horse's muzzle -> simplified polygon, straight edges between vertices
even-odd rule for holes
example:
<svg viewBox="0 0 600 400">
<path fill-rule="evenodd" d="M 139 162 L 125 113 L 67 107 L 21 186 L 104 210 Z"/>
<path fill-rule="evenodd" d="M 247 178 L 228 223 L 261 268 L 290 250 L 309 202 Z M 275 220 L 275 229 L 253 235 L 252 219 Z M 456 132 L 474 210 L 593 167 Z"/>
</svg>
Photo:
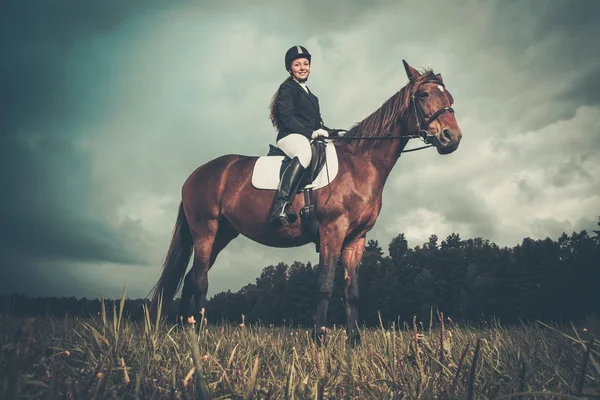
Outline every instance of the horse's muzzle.
<svg viewBox="0 0 600 400">
<path fill-rule="evenodd" d="M 437 149 L 439 154 L 448 154 L 453 152 L 457 149 L 462 138 L 462 134 L 460 130 L 454 130 L 446 128 L 446 129 L 433 135 L 432 141 L 435 145 Z"/>
</svg>

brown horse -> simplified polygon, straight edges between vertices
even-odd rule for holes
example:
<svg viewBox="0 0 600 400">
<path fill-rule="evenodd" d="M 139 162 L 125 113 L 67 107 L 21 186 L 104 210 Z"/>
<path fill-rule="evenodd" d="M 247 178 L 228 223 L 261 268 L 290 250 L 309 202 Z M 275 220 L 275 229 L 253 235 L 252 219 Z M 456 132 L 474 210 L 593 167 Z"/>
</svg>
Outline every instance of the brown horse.
<svg viewBox="0 0 600 400">
<path fill-rule="evenodd" d="M 347 321 L 347 339 L 352 344 L 361 341 L 357 327 L 358 269 L 363 253 L 367 232 L 373 228 L 381 209 L 384 184 L 410 138 L 422 136 L 437 149 L 439 154 L 448 154 L 457 149 L 462 135 L 451 107 L 453 98 L 444 85 L 441 75 L 428 70 L 421 73 L 403 61 L 409 82 L 375 111 L 334 142 L 338 154 L 339 164 L 337 177 L 330 183 L 331 197 L 327 203 L 328 188 L 314 190 L 314 201 L 318 210 L 319 240 L 318 303 L 313 327 L 316 340 L 321 343 L 325 335 L 327 310 L 332 292 L 335 268 L 339 259 L 345 271 L 345 301 Z M 160 297 L 163 309 L 167 309 L 180 286 L 193 250 L 193 266 L 185 277 L 178 317 L 186 317 L 191 298 L 195 297 L 195 308 L 198 313 L 205 305 L 208 286 L 208 271 L 226 245 L 240 234 L 266 246 L 277 247 L 298 247 L 314 241 L 303 232 L 299 219 L 287 228 L 267 225 L 268 214 L 276 190 L 260 190 L 253 187 L 250 176 L 258 157 L 238 155 L 223 155 L 197 168 L 187 179 L 182 188 L 182 196 L 173 236 L 163 267 L 161 276 L 153 289 L 151 309 L 155 314 Z M 297 195 L 289 208 L 297 213 L 303 205 L 302 196 Z"/>
</svg>

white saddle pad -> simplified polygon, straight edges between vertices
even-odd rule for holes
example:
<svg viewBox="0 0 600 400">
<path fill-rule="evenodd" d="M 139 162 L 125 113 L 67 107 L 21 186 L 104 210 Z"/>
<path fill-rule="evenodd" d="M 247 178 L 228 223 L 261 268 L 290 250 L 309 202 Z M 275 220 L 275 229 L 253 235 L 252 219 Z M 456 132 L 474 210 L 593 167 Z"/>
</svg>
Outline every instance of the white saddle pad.
<svg viewBox="0 0 600 400">
<path fill-rule="evenodd" d="M 252 175 L 252 183 L 255 188 L 260 189 L 266 189 L 277 190 L 280 181 L 279 176 L 281 164 L 284 158 L 283 156 L 260 156 L 254 167 Z M 316 189 L 324 187 L 336 177 L 338 170 L 338 159 L 334 144 L 330 140 L 326 140 L 326 162 L 316 178 L 309 187 Z"/>
</svg>

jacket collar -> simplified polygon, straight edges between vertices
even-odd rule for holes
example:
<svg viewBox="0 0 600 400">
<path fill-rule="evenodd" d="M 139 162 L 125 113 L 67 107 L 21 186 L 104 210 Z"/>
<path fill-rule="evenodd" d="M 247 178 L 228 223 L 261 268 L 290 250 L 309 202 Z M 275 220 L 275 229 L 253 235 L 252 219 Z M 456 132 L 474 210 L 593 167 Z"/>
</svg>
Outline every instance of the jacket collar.
<svg viewBox="0 0 600 400">
<path fill-rule="evenodd" d="M 308 92 L 304 90 L 304 89 L 300 84 L 300 83 L 293 78 L 292 79 L 292 80 L 299 91 L 303 94 L 308 97 L 308 98 L 317 109 L 318 109 L 318 106 L 316 101 L 314 97 L 316 97 L 310 91 L 307 86 L 307 88 Z"/>
</svg>

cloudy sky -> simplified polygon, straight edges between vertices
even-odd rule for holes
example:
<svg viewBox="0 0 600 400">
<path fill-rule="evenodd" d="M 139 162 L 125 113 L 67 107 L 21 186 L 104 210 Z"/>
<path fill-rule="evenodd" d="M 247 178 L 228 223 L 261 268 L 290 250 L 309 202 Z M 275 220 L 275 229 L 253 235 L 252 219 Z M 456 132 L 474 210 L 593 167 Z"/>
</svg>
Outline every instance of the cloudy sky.
<svg viewBox="0 0 600 400">
<path fill-rule="evenodd" d="M 441 156 L 431 149 L 401 156 L 385 188 L 382 214 L 367 239 L 377 239 L 384 249 L 398 232 L 406 233 L 410 246 L 422 245 L 433 232 L 443 238 L 456 231 L 464 238 L 480 236 L 511 247 L 526 237 L 555 239 L 562 233 L 595 228 L 600 212 L 600 55 L 596 41 L 600 36 L 600 3 L 587 1 L 397 1 L 277 1 L 197 1 L 95 1 L 13 1 L 4 4 L 0 19 L 1 46 L 0 87 L 0 292 L 66 296 L 119 296 L 126 281 L 130 297 L 144 297 L 155 282 L 172 233 L 183 181 L 198 166 L 225 153 L 264 155 L 276 134 L 268 119 L 268 103 L 286 74 L 282 56 L 291 45 L 302 44 L 313 54 L 313 69 L 308 85 L 319 98 L 326 125 L 345 129 L 366 117 L 407 82 L 401 59 L 418 68 L 430 67 L 442 75 L 455 100 L 456 115 L 463 132 L 461 147 L 451 155 Z M 240 236 L 223 251 L 210 274 L 210 295 L 254 281 L 264 266 L 282 261 L 318 261 L 313 245 L 292 249 L 271 249 Z"/>
</svg>

